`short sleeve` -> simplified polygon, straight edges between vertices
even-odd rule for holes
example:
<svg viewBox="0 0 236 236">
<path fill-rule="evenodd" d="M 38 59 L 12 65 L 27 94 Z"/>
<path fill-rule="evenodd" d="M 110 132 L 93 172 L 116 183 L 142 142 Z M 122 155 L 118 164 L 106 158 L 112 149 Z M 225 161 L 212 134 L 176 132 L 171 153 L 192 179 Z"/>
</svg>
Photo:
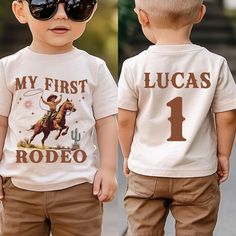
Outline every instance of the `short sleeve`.
<svg viewBox="0 0 236 236">
<path fill-rule="evenodd" d="M 94 116 L 96 120 L 112 115 L 116 114 L 118 113 L 117 98 L 117 86 L 110 72 L 106 66 L 105 63 L 102 63 L 99 68 L 97 78 L 97 85 L 93 93 L 93 108 Z"/>
<path fill-rule="evenodd" d="M 227 111 L 231 110 L 236 109 L 236 85 L 234 80 L 227 63 L 225 59 L 224 61 L 221 70 L 220 75 L 216 89 L 215 95 L 213 101 L 212 110 L 214 113 Z"/>
<path fill-rule="evenodd" d="M 4 69 L 2 64 L 0 61 L 0 115 L 7 117 L 8 117 L 10 112 L 12 100 L 12 94 L 9 90 L 7 86 L 6 81 Z"/>
<path fill-rule="evenodd" d="M 128 68 L 127 62 L 124 62 L 123 64 L 121 73 L 118 85 L 118 107 L 124 109 L 133 111 L 137 111 L 138 109 L 138 97 L 134 84 L 134 78 L 131 72 L 129 66 Z"/>
</svg>

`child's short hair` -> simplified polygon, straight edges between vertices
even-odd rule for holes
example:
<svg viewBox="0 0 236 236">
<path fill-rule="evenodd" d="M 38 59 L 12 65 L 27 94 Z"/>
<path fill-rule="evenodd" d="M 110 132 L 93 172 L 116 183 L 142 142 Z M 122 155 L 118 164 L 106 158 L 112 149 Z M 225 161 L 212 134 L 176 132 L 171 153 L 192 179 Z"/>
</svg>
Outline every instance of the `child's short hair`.
<svg viewBox="0 0 236 236">
<path fill-rule="evenodd" d="M 203 0 L 135 0 L 136 6 L 136 7 L 141 9 L 148 14 L 148 15 L 152 20 L 157 22 L 159 26 L 174 28 L 179 28 L 187 25 L 193 23 L 195 18 L 198 16 L 200 8 L 203 2 Z"/>
</svg>

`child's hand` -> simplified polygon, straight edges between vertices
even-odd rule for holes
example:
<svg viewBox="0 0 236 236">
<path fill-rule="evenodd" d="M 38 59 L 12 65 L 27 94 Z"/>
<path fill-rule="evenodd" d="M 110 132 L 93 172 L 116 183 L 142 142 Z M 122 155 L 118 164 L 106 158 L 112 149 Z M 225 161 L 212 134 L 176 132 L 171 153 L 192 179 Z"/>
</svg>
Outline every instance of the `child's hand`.
<svg viewBox="0 0 236 236">
<path fill-rule="evenodd" d="M 128 158 L 124 158 L 123 165 L 123 172 L 126 177 L 128 177 L 130 171 L 128 167 Z"/>
<path fill-rule="evenodd" d="M 99 169 L 96 174 L 94 179 L 94 183 L 93 194 L 96 195 L 101 202 L 105 202 L 112 201 L 115 195 L 117 188 L 117 181 L 114 172 L 109 170 Z"/>
<path fill-rule="evenodd" d="M 3 199 L 3 181 L 1 175 L 0 177 L 0 201 L 4 200 Z"/>
<path fill-rule="evenodd" d="M 228 179 L 229 173 L 229 161 L 228 157 L 218 157 L 218 167 L 217 171 L 219 182 L 220 184 L 224 182 Z"/>
</svg>

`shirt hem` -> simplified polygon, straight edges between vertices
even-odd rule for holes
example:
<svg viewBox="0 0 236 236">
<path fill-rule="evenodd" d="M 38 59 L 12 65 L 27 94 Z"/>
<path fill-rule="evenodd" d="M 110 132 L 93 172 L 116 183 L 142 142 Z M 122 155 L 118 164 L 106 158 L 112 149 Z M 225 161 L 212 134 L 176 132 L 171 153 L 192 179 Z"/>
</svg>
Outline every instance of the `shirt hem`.
<svg viewBox="0 0 236 236">
<path fill-rule="evenodd" d="M 209 169 L 202 170 L 180 170 L 162 169 L 164 170 L 156 169 L 149 169 L 139 168 L 129 163 L 129 168 L 131 171 L 141 175 L 148 176 L 162 177 L 181 178 L 201 177 L 208 176 L 213 174 L 216 173 L 217 169 L 215 166 Z"/>
<path fill-rule="evenodd" d="M 235 110 L 236 108 L 236 100 L 231 101 L 233 102 L 217 105 L 219 106 L 215 106 L 213 110 L 214 113 L 224 112 L 226 111 Z"/>
<path fill-rule="evenodd" d="M 111 116 L 119 114 L 118 113 L 118 109 L 117 108 L 111 111 L 101 113 L 97 114 L 96 113 L 95 120 L 97 120 Z"/>
<path fill-rule="evenodd" d="M 134 106 L 130 105 L 132 106 L 126 105 L 118 105 L 118 108 L 131 111 L 137 111 L 137 109 L 138 111 L 137 106 Z"/>
<path fill-rule="evenodd" d="M 0 115 L 8 118 L 9 116 L 9 112 L 6 112 L 6 113 L 2 111 L 0 111 Z"/>
<path fill-rule="evenodd" d="M 52 191 L 65 189 L 76 185 L 85 183 L 87 182 L 93 184 L 94 177 L 95 173 L 94 175 L 89 178 L 89 177 L 78 179 L 72 181 L 68 181 L 61 183 L 56 183 L 45 185 L 40 185 L 24 183 L 15 179 L 14 176 L 12 179 L 11 177 L 12 184 L 19 188 L 30 191 L 40 191 L 38 192 L 47 191 Z"/>
</svg>

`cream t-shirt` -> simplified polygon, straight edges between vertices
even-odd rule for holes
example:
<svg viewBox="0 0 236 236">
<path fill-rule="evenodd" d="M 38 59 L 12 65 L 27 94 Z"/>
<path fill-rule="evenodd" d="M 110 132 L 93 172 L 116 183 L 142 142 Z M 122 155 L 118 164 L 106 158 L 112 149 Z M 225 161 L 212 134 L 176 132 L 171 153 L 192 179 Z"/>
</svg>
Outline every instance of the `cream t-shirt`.
<svg viewBox="0 0 236 236">
<path fill-rule="evenodd" d="M 226 60 L 222 57 L 212 53 L 202 47 L 191 44 L 185 45 L 157 45 L 151 46 L 145 51 L 136 56 L 125 61 L 122 70 L 118 87 L 118 107 L 124 109 L 137 112 L 136 127 L 128 163 L 129 169 L 137 173 L 150 176 L 175 177 L 191 177 L 206 176 L 214 173 L 217 169 L 217 149 L 216 134 L 214 124 L 214 113 L 236 109 L 236 86 L 227 64 Z"/>
<path fill-rule="evenodd" d="M 117 87 L 105 64 L 102 60 L 76 48 L 67 53 L 55 55 L 40 54 L 33 52 L 27 47 L 13 55 L 0 59 L 0 115 L 8 117 L 9 126 L 4 147 L 3 158 L 0 164 L 0 175 L 12 178 L 13 184 L 20 188 L 37 191 L 44 191 L 61 189 L 85 182 L 93 183 L 94 176 L 97 170 L 96 161 L 96 147 L 94 141 L 94 132 L 96 120 L 112 115 L 117 114 Z M 51 117 L 47 123 L 45 120 L 46 114 Z M 43 147 L 42 143 L 43 137 L 45 140 Z"/>
</svg>

